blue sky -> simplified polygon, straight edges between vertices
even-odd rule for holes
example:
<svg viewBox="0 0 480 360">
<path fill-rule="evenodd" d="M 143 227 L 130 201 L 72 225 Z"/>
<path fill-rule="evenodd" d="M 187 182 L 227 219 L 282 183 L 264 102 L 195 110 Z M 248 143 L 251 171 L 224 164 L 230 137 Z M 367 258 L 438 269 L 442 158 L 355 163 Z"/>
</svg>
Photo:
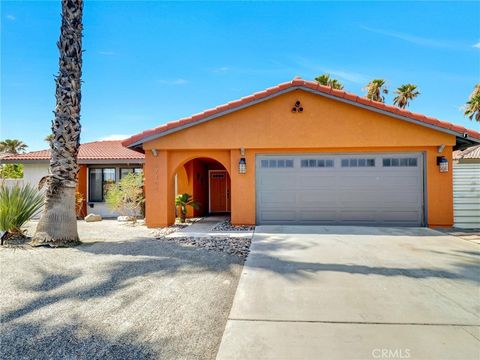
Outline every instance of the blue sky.
<svg viewBox="0 0 480 360">
<path fill-rule="evenodd" d="M 405 82 L 418 84 L 421 94 L 408 109 L 479 130 L 480 125 L 464 118 L 461 109 L 476 82 L 480 82 L 480 2 L 228 2 L 162 2 L 86 1 L 84 11 L 84 61 L 82 111 L 82 142 L 135 133 L 206 109 L 292 79 L 296 75 L 309 80 L 326 71 L 341 80 L 348 91 L 363 95 L 362 87 L 372 78 L 385 78 L 391 90 Z M 60 1 L 45 1 L 9 2 L 1 1 L 1 101 L 0 138 L 19 138 L 30 146 L 29 151 L 45 148 L 44 138 L 49 132 L 55 101 L 54 75 L 57 71 L 58 53 L 56 46 L 60 24 Z M 391 103 L 393 96 L 389 95 L 386 102 Z"/>
</svg>

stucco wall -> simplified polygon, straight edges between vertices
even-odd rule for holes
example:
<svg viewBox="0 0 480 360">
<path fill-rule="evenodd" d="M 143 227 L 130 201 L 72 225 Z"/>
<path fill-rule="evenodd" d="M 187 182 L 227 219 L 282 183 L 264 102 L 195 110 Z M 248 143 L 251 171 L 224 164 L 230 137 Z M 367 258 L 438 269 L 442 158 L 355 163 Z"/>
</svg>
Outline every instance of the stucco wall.
<svg viewBox="0 0 480 360">
<path fill-rule="evenodd" d="M 318 152 L 326 153 L 371 152 L 425 152 L 426 168 L 427 219 L 429 226 L 450 226 L 453 222 L 452 172 L 440 173 L 436 164 L 437 147 L 443 144 L 447 145 L 442 154 L 451 162 L 452 147 L 455 143 L 455 136 L 337 101 L 303 91 L 297 90 L 221 117 L 145 143 L 146 157 L 145 171 L 147 194 L 147 226 L 164 226 L 174 221 L 174 184 L 173 179 L 177 168 L 193 158 L 206 157 L 217 160 L 228 170 L 231 180 L 231 198 L 232 222 L 238 224 L 255 224 L 255 154 Z M 247 174 L 239 174 L 237 170 L 241 147 L 246 148 Z M 292 113 L 291 108 L 296 100 L 300 100 L 305 110 L 302 114 Z M 149 149 L 158 149 L 158 156 L 154 157 Z"/>
</svg>

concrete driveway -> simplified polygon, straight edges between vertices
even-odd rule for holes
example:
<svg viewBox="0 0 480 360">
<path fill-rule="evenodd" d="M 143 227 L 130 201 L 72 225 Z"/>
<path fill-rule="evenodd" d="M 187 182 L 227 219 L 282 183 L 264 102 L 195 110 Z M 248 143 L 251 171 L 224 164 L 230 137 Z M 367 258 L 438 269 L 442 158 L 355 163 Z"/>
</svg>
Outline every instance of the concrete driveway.
<svg viewBox="0 0 480 360">
<path fill-rule="evenodd" d="M 256 230 L 250 254 L 244 267 L 218 354 L 217 359 L 474 359 L 480 359 L 480 247 L 476 244 L 429 229 L 415 228 L 330 227 L 320 226 L 259 226 Z"/>
</svg>

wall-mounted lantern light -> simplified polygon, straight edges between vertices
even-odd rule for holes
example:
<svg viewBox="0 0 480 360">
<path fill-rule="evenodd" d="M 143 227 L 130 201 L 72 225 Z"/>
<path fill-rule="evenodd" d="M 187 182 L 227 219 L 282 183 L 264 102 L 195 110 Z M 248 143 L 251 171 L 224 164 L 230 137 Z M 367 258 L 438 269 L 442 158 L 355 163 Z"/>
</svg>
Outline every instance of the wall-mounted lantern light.
<svg viewBox="0 0 480 360">
<path fill-rule="evenodd" d="M 442 156 L 438 156 L 437 159 L 437 165 L 439 166 L 439 170 L 441 173 L 445 173 L 448 172 L 448 160 L 446 157 Z"/>
<path fill-rule="evenodd" d="M 443 144 L 439 146 L 437 150 L 439 152 L 437 153 L 442 153 L 445 148 L 445 144 Z"/>
<path fill-rule="evenodd" d="M 151 150 L 154 157 L 157 157 L 158 153 L 156 149 L 153 149 Z"/>
<path fill-rule="evenodd" d="M 246 159 L 242 157 L 241 159 L 240 157 L 239 166 L 239 174 L 245 174 L 246 172 Z"/>
<path fill-rule="evenodd" d="M 245 149 L 242 147 L 240 150 L 241 156 L 238 167 L 239 174 L 245 174 L 246 172 L 246 164 L 245 153 Z"/>
</svg>

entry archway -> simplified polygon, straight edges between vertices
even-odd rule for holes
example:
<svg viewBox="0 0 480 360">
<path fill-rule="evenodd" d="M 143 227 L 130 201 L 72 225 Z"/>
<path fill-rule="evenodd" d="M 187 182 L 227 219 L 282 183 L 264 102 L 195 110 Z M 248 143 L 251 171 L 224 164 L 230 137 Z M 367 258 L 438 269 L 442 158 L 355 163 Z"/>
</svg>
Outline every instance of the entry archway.
<svg viewBox="0 0 480 360">
<path fill-rule="evenodd" d="M 223 164 L 214 159 L 206 157 L 200 157 L 189 160 L 178 166 L 174 174 L 175 190 L 175 195 L 186 193 L 190 194 L 199 205 L 198 210 L 190 207 L 187 210 L 187 217 L 197 217 L 217 213 L 226 213 L 230 212 L 231 206 L 231 197 L 230 176 L 228 171 Z"/>
</svg>

